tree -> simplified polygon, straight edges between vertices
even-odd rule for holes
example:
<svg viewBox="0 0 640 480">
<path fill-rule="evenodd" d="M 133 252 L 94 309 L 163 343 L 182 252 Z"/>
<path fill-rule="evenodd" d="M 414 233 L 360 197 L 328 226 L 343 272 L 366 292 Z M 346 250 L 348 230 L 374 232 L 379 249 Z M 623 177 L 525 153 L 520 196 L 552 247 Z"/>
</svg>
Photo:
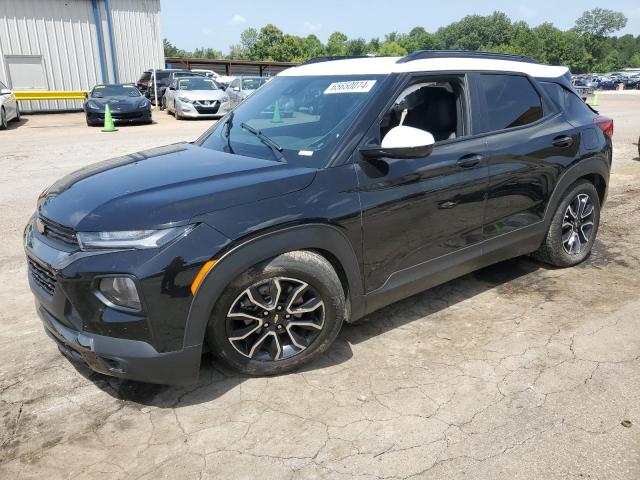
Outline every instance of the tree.
<svg viewBox="0 0 640 480">
<path fill-rule="evenodd" d="M 367 54 L 367 41 L 363 38 L 352 39 L 347 41 L 345 45 L 345 54 L 352 56 L 361 56 Z"/>
<path fill-rule="evenodd" d="M 348 37 L 343 33 L 339 32 L 335 32 L 330 35 L 327 43 L 326 52 L 328 56 L 342 56 L 346 54 L 346 44 Z"/>
<path fill-rule="evenodd" d="M 482 46 L 490 47 L 500 45 L 510 44 L 513 36 L 513 28 L 510 20 L 503 12 L 494 12 L 491 16 L 470 15 L 465 17 L 460 21 L 441 28 L 436 32 L 434 42 L 438 44 L 439 48 L 450 49 L 479 50 Z"/>
<path fill-rule="evenodd" d="M 431 49 L 435 48 L 435 42 L 432 34 L 428 33 L 423 27 L 414 27 L 409 33 L 408 35 L 405 35 L 400 38 L 399 44 L 409 52 L 420 50 Z"/>
<path fill-rule="evenodd" d="M 385 41 L 381 46 L 378 52 L 380 56 L 403 56 L 408 54 L 407 50 L 401 46 L 401 45 L 394 41 Z"/>
<path fill-rule="evenodd" d="M 221 51 L 210 48 L 201 47 L 196 49 L 196 50 L 187 56 L 195 58 L 218 59 L 224 57 Z"/>
<path fill-rule="evenodd" d="M 275 46 L 281 44 L 284 40 L 283 32 L 279 28 L 272 24 L 268 24 L 262 27 L 257 37 L 254 49 L 255 56 L 251 59 L 269 60 L 269 59 L 273 60 L 273 53 L 272 51 Z"/>
<path fill-rule="evenodd" d="M 165 57 L 169 57 L 184 56 L 185 52 L 184 51 L 179 49 L 175 46 L 167 39 L 166 38 L 163 40 L 164 48 L 164 53 Z"/>
<path fill-rule="evenodd" d="M 238 58 L 242 58 L 251 59 L 255 56 L 255 50 L 258 39 L 258 32 L 254 27 L 249 27 L 241 32 L 240 37 L 240 44 L 235 46 L 238 53 Z"/>
<path fill-rule="evenodd" d="M 304 56 L 305 60 L 316 57 L 325 56 L 325 47 L 316 35 L 310 34 L 304 40 Z"/>
<path fill-rule="evenodd" d="M 558 29 L 550 23 L 546 23 L 532 29 L 544 44 L 545 60 L 549 63 L 555 65 L 568 65 L 572 71 L 576 73 L 586 72 L 590 70 L 593 63 L 593 59 L 586 49 L 583 38 L 574 31 L 568 31 L 564 32 Z"/>
<path fill-rule="evenodd" d="M 304 40 L 300 37 L 288 34 L 284 34 L 282 42 L 273 45 L 270 56 L 274 61 L 301 62 L 306 60 L 304 53 Z"/>
<path fill-rule="evenodd" d="M 623 13 L 601 8 L 595 8 L 585 12 L 577 20 L 575 26 L 576 32 L 580 35 L 588 35 L 592 37 L 604 37 L 625 27 L 627 23 L 627 19 Z"/>
</svg>

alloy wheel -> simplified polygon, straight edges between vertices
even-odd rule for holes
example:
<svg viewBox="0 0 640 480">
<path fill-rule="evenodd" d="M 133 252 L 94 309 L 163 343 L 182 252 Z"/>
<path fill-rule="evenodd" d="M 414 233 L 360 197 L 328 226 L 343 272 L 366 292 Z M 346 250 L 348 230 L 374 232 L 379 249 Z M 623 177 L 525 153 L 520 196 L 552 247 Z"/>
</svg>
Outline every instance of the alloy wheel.
<svg viewBox="0 0 640 480">
<path fill-rule="evenodd" d="M 579 193 L 568 205 L 563 218 L 562 229 L 562 241 L 564 249 L 569 255 L 579 255 L 586 247 L 590 240 L 594 230 L 594 224 L 595 208 L 590 196 L 584 193 Z"/>
<path fill-rule="evenodd" d="M 299 354 L 308 348 L 320 334 L 324 325 L 325 308 L 322 299 L 312 286 L 302 280 L 286 277 L 274 277 L 259 282 L 247 288 L 234 300 L 227 314 L 226 323 L 227 338 L 236 351 L 249 359 L 261 361 L 275 361 L 287 359 Z"/>
</svg>

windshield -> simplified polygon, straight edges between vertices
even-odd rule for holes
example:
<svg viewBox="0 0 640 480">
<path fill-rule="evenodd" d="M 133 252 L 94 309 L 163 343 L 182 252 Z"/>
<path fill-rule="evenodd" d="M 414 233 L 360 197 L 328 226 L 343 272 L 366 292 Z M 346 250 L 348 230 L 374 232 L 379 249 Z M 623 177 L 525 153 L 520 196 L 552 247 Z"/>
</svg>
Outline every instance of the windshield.
<svg viewBox="0 0 640 480">
<path fill-rule="evenodd" d="M 382 81 L 383 76 L 325 76 L 277 77 L 258 90 L 197 141 L 199 145 L 210 149 L 270 160 L 285 160 L 291 164 L 318 168 L 325 165 L 336 146 L 366 103 L 370 100 Z M 281 148 L 279 153 L 265 143 L 264 136 Z M 243 128 L 243 124 L 261 133 L 262 139 L 247 128 Z"/>
<path fill-rule="evenodd" d="M 267 78 L 265 77 L 242 77 L 242 90 L 255 90 L 261 86 L 266 82 Z"/>
<path fill-rule="evenodd" d="M 204 77 L 190 77 L 188 78 L 181 78 L 177 80 L 177 90 L 217 90 L 217 87 L 214 81 L 208 78 Z"/>
<path fill-rule="evenodd" d="M 140 96 L 140 92 L 135 86 L 127 85 L 99 85 L 94 87 L 91 94 L 91 98 L 101 98 L 118 96 L 131 97 L 136 97 Z"/>
</svg>

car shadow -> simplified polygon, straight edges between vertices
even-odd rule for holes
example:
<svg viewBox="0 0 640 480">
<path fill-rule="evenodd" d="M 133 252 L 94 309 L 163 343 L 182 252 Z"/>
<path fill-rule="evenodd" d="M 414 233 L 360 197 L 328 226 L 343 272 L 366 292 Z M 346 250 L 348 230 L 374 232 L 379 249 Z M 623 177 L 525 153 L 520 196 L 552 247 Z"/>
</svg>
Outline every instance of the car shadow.
<svg viewBox="0 0 640 480">
<path fill-rule="evenodd" d="M 30 121 L 22 115 L 20 121 L 10 120 L 12 121 L 8 122 L 6 130 L 8 131 L 10 130 L 14 130 L 21 127 L 25 125 Z"/>
<path fill-rule="evenodd" d="M 553 268 L 535 261 L 527 257 L 520 257 L 484 268 L 385 307 L 352 324 L 345 325 L 333 344 L 326 353 L 301 369 L 297 373 L 312 371 L 342 364 L 353 356 L 351 345 L 358 344 L 419 319 L 431 316 L 444 309 L 541 269 L 549 269 Z M 236 373 L 215 360 L 213 354 L 207 353 L 202 356 L 201 369 L 198 382 L 194 385 L 187 387 L 181 387 L 151 384 L 114 378 L 88 371 L 83 367 L 76 366 L 77 370 L 101 389 L 116 399 L 142 405 L 163 408 L 177 408 L 212 401 L 237 387 L 250 377 Z"/>
</svg>

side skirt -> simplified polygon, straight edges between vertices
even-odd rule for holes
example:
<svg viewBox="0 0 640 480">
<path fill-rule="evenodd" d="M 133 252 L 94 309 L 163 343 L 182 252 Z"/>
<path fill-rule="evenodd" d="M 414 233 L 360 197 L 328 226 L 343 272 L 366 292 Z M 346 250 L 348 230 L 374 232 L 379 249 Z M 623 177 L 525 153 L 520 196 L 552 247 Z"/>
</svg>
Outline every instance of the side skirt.
<svg viewBox="0 0 640 480">
<path fill-rule="evenodd" d="M 539 247 L 546 232 L 544 222 L 540 222 L 533 225 L 522 228 L 414 266 L 394 273 L 390 276 L 382 287 L 365 295 L 366 306 L 364 311 L 368 314 L 385 306 L 484 267 L 512 258 L 531 253 Z"/>
</svg>

